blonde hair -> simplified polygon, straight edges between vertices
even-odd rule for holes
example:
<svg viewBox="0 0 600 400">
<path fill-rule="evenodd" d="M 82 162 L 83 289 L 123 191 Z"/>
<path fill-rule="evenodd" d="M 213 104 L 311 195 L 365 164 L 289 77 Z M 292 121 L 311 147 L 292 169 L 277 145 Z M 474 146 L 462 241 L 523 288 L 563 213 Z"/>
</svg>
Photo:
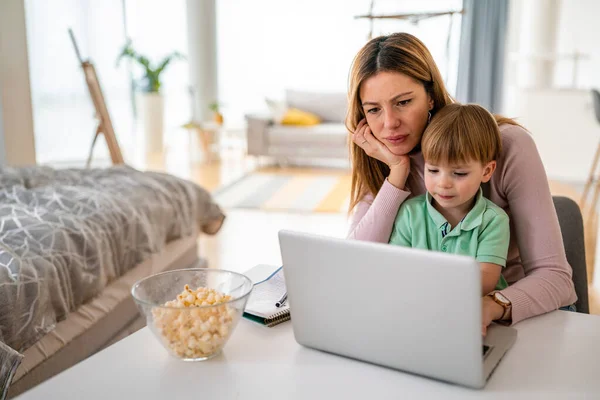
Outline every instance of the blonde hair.
<svg viewBox="0 0 600 400">
<path fill-rule="evenodd" d="M 499 129 L 495 119 L 485 108 L 475 104 L 461 104 L 455 103 L 446 106 L 433 118 L 425 130 L 421 140 L 421 148 L 424 160 L 431 164 L 456 164 L 477 161 L 485 164 L 498 159 L 502 146 Z"/>
<path fill-rule="evenodd" d="M 433 107 L 430 111 L 433 117 L 440 109 L 455 102 L 445 87 L 442 76 L 432 56 L 426 46 L 417 38 L 410 34 L 401 32 L 375 38 L 365 44 L 359 51 L 353 60 L 350 73 L 348 94 L 349 102 L 346 126 L 350 133 L 354 132 L 358 123 L 365 117 L 360 98 L 360 88 L 364 81 L 380 72 L 396 72 L 401 73 L 421 83 L 427 93 L 433 101 Z M 352 172 L 351 195 L 349 208 L 350 212 L 362 198 L 368 194 L 376 195 L 390 171 L 386 164 L 369 156 L 356 144 L 349 140 L 350 154 L 352 165 Z M 509 118 L 496 117 L 498 125 L 504 123 L 517 124 Z"/>
</svg>

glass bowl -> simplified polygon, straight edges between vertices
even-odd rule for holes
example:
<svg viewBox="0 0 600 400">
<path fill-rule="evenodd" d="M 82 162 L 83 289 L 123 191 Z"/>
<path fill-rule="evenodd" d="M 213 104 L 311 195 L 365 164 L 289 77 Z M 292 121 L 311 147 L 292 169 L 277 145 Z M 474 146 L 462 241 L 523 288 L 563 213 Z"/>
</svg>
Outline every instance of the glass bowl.
<svg viewBox="0 0 600 400">
<path fill-rule="evenodd" d="M 147 326 L 159 340 L 170 354 L 185 361 L 199 361 L 211 358 L 219 354 L 227 342 L 242 315 L 253 286 L 251 280 L 244 275 L 226 270 L 203 268 L 188 269 L 168 271 L 144 278 L 134 284 L 131 293 L 142 315 L 146 318 Z M 206 288 L 196 292 L 197 288 Z"/>
</svg>

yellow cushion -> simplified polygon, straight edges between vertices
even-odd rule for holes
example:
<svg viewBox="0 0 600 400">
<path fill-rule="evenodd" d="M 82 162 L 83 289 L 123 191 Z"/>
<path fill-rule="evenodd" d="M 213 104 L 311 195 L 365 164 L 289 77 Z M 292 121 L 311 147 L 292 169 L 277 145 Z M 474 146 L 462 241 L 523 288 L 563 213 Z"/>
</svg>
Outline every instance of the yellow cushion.
<svg viewBox="0 0 600 400">
<path fill-rule="evenodd" d="M 321 123 L 321 119 L 317 115 L 294 108 L 289 108 L 285 113 L 281 121 L 281 124 L 286 125 L 298 125 L 305 126 L 316 125 Z"/>
</svg>

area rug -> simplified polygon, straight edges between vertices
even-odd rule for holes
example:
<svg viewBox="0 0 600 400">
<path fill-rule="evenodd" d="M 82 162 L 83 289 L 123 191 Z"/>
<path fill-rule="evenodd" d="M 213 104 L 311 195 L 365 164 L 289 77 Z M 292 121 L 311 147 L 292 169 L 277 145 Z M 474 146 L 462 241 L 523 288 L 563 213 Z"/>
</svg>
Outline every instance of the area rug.
<svg viewBox="0 0 600 400">
<path fill-rule="evenodd" d="M 305 212 L 346 213 L 348 209 L 351 178 L 349 172 L 345 170 L 337 171 L 314 171 L 308 170 L 292 171 L 288 169 L 281 171 L 261 171 L 253 172 L 225 187 L 215 191 L 213 195 L 217 203 L 224 208 L 258 209 L 271 211 L 290 212 Z"/>
</svg>

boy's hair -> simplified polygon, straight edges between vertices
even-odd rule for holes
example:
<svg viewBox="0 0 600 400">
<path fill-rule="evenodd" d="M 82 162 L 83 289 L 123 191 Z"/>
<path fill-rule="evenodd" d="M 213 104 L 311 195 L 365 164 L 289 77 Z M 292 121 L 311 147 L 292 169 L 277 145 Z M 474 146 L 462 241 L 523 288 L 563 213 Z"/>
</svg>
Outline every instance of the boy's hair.
<svg viewBox="0 0 600 400">
<path fill-rule="evenodd" d="M 453 103 L 442 108 L 431 121 L 424 132 L 421 143 L 423 156 L 426 162 L 434 164 L 442 163 L 453 164 L 466 163 L 476 161 L 486 164 L 497 159 L 501 151 L 501 139 L 498 125 L 494 117 L 484 108 L 475 104 L 463 104 Z"/>
</svg>

